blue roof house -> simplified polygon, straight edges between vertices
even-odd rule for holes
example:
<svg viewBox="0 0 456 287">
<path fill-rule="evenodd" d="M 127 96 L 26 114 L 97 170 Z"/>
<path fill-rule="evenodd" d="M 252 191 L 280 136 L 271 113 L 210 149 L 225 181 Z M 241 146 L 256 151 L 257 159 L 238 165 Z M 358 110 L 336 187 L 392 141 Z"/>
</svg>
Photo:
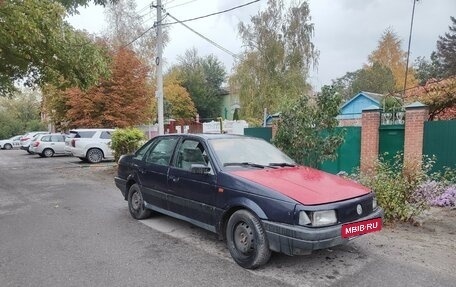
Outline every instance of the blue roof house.
<svg viewBox="0 0 456 287">
<path fill-rule="evenodd" d="M 356 95 L 342 105 L 340 109 L 340 114 L 336 117 L 341 123 L 345 121 L 347 122 L 350 121 L 353 123 L 361 119 L 362 111 L 367 108 L 371 108 L 372 106 L 376 106 L 380 109 L 382 106 L 381 102 L 384 96 L 380 94 L 362 91 Z M 345 125 L 344 123 L 340 125 Z"/>
</svg>

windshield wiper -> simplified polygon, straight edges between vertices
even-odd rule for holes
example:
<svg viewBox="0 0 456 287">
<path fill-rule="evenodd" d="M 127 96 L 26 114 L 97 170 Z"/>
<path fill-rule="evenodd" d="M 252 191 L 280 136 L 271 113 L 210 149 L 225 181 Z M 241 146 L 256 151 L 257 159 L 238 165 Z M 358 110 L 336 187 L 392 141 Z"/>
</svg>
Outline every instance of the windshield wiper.
<svg viewBox="0 0 456 287">
<path fill-rule="evenodd" d="M 265 168 L 270 166 L 267 166 L 255 163 L 249 162 L 228 162 L 230 163 L 226 163 L 223 165 L 224 167 L 229 166 L 244 166 L 260 168 Z"/>
<path fill-rule="evenodd" d="M 288 163 L 282 162 L 284 163 L 269 163 L 269 166 L 277 167 L 275 166 L 282 167 L 294 167 L 297 165 Z"/>
</svg>

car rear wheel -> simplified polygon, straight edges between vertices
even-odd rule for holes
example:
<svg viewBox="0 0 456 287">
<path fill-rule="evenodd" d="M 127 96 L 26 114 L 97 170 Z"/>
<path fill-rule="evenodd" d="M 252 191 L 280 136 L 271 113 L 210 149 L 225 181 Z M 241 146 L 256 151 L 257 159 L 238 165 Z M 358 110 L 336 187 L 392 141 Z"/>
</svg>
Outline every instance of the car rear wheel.
<svg viewBox="0 0 456 287">
<path fill-rule="evenodd" d="M 129 211 L 132 217 L 139 220 L 144 219 L 150 217 L 150 216 L 152 212 L 144 206 L 144 201 L 139 187 L 137 184 L 133 184 L 129 189 L 128 200 Z"/>
<path fill-rule="evenodd" d="M 87 151 L 87 153 L 86 157 L 88 162 L 93 163 L 99 163 L 102 161 L 103 157 L 103 153 L 100 149 L 96 148 L 92 148 Z"/>
<path fill-rule="evenodd" d="M 7 150 L 8 150 L 12 149 L 12 145 L 7 143 L 8 144 L 5 144 L 3 148 Z"/>
<path fill-rule="evenodd" d="M 228 221 L 226 231 L 227 245 L 231 255 L 237 264 L 246 269 L 254 269 L 267 263 L 271 255 L 268 240 L 260 221 L 257 217 L 247 210 L 239 210 L 234 212 Z"/>
<path fill-rule="evenodd" d="M 45 157 L 52 157 L 54 155 L 54 151 L 52 149 L 46 148 L 48 149 L 43 150 L 42 155 Z"/>
</svg>

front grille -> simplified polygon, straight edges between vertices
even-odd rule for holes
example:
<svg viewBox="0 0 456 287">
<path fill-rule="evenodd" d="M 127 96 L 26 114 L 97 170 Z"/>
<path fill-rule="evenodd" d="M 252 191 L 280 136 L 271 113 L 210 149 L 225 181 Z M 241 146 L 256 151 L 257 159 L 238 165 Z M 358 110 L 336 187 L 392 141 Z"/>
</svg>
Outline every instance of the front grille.
<svg viewBox="0 0 456 287">
<path fill-rule="evenodd" d="M 337 212 L 339 222 L 342 223 L 350 222 L 364 217 L 373 212 L 372 205 L 373 197 L 368 197 L 370 198 L 364 198 L 354 201 L 352 201 L 346 204 L 342 204 L 340 207 L 336 208 L 336 212 Z M 362 208 L 362 213 L 358 216 L 357 209 L 357 205 L 360 204 Z"/>
</svg>

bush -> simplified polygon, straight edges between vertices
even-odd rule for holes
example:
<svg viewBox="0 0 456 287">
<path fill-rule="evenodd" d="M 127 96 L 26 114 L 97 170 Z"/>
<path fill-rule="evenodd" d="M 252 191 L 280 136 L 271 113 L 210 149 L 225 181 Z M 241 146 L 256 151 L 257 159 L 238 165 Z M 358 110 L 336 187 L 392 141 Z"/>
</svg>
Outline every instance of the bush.
<svg viewBox="0 0 456 287">
<path fill-rule="evenodd" d="M 121 155 L 125 154 L 129 154 L 135 152 L 144 142 L 145 138 L 144 133 L 140 130 L 136 128 L 127 128 L 123 129 L 116 129 L 112 136 L 111 147 L 114 151 L 115 160 L 117 161 Z"/>
<path fill-rule="evenodd" d="M 403 154 L 399 153 L 391 160 L 386 160 L 381 156 L 375 165 L 375 174 L 355 174 L 354 179 L 375 191 L 379 205 L 385 209 L 385 222 L 400 221 L 407 221 L 416 216 L 428 208 L 430 204 L 429 199 L 434 198 L 441 189 L 432 189 L 440 185 L 432 180 L 432 176 L 437 177 L 437 174 L 429 175 L 434 162 L 433 159 L 425 157 L 421 166 L 411 169 L 410 168 L 405 172 L 403 161 Z"/>
</svg>

